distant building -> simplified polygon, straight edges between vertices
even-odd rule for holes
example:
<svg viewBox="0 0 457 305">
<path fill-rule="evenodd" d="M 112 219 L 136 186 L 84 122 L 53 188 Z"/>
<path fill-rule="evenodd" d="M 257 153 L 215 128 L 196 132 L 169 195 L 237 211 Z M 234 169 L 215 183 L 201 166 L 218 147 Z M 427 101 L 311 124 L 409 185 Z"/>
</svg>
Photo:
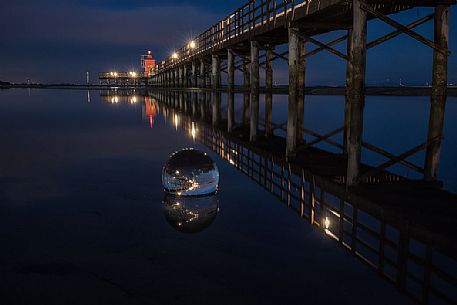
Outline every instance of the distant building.
<svg viewBox="0 0 457 305">
<path fill-rule="evenodd" d="M 100 85 L 117 86 L 134 86 L 143 85 L 147 84 L 147 79 L 152 76 L 156 67 L 156 60 L 152 56 L 151 50 L 150 52 L 149 50 L 147 55 L 141 55 L 141 65 L 143 72 L 130 71 L 126 72 L 125 71 L 121 71 L 100 72 L 99 77 Z"/>
<path fill-rule="evenodd" d="M 152 76 L 153 73 L 156 66 L 156 61 L 157 60 L 153 59 L 151 51 L 148 51 L 148 54 L 141 57 L 141 60 L 142 66 L 144 70 L 144 77 L 148 77 Z"/>
</svg>

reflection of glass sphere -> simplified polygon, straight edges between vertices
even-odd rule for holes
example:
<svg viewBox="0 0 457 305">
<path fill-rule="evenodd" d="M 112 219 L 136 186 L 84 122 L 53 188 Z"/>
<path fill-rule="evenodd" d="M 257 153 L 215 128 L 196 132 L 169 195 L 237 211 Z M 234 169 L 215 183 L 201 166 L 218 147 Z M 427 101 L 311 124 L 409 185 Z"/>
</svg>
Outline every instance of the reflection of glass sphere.
<svg viewBox="0 0 457 305">
<path fill-rule="evenodd" d="M 168 223 L 177 230 L 184 233 L 197 233 L 202 231 L 211 225 L 215 218 L 219 210 L 219 203 L 217 195 L 205 196 L 189 197 L 177 196 L 166 193 L 163 202 L 163 209 L 165 217 Z"/>
<path fill-rule="evenodd" d="M 219 171 L 214 161 L 206 154 L 194 149 L 184 149 L 173 154 L 164 166 L 162 173 L 162 182 L 164 187 L 167 192 L 183 196 L 189 196 L 206 195 L 214 193 L 217 191 L 219 180 Z"/>
</svg>

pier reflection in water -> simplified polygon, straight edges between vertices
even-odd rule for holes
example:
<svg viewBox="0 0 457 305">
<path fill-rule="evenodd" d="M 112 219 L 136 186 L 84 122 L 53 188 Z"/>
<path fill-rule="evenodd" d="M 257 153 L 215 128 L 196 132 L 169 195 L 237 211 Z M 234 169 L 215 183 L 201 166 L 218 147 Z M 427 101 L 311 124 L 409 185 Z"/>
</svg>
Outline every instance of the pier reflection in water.
<svg viewBox="0 0 457 305">
<path fill-rule="evenodd" d="M 421 303 L 432 304 L 455 304 L 457 300 L 457 281 L 455 274 L 457 263 L 455 256 L 455 245 L 449 243 L 449 236 L 443 235 L 443 230 L 426 230 L 421 222 L 416 223 L 404 219 L 401 213 L 380 206 L 355 195 L 351 198 L 339 187 L 325 179 L 315 176 L 305 169 L 276 156 L 268 151 L 229 134 L 216 126 L 221 119 L 220 93 L 201 93 L 177 92 L 158 92 L 143 98 L 147 107 L 153 107 L 178 129 L 184 130 L 187 134 L 213 151 L 266 190 L 273 194 L 293 211 L 324 234 L 338 243 L 350 253 L 368 265 L 381 276 L 396 285 L 398 289 Z M 197 232 L 208 226 L 214 219 L 218 210 L 218 204 L 215 198 L 177 201 L 175 197 L 165 196 L 164 205 L 164 212 L 169 223 L 178 230 L 186 232 Z M 198 222 L 191 223 L 197 214 L 202 216 Z M 243 109 L 242 119 L 244 122 L 246 109 Z"/>
</svg>

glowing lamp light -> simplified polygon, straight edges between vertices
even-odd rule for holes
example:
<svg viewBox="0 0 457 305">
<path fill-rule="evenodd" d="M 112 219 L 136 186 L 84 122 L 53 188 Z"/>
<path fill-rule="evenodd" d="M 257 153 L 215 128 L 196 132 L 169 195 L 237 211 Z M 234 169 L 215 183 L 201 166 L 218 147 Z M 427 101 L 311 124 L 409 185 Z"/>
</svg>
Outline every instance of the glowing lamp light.
<svg viewBox="0 0 457 305">
<path fill-rule="evenodd" d="M 172 59 L 178 59 L 179 58 L 178 53 L 174 52 L 172 55 Z"/>
<path fill-rule="evenodd" d="M 174 122 L 176 131 L 178 128 L 179 120 L 179 116 L 178 118 L 177 114 L 174 115 Z"/>
<path fill-rule="evenodd" d="M 196 47 L 196 45 L 195 41 L 192 40 L 189 44 L 189 48 L 191 49 L 195 49 Z"/>
<path fill-rule="evenodd" d="M 324 227 L 327 231 L 330 227 L 330 221 L 328 217 L 325 217 L 324 223 Z"/>
<path fill-rule="evenodd" d="M 197 132 L 197 130 L 195 122 L 192 122 L 191 133 L 191 135 L 194 141 L 195 141 Z"/>
</svg>

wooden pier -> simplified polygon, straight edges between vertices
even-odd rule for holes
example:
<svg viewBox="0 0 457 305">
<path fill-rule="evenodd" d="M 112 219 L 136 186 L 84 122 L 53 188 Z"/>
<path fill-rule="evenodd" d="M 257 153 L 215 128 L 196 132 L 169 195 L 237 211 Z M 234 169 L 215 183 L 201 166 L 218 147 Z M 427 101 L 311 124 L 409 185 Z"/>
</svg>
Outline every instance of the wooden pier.
<svg viewBox="0 0 457 305">
<path fill-rule="evenodd" d="M 310 147 L 309 143 L 304 143 L 305 126 L 303 121 L 306 60 L 320 52 L 326 51 L 346 61 L 346 99 L 344 115 L 344 126 L 325 135 L 318 135 L 319 141 L 329 142 L 329 138 L 339 132 L 345 133 L 341 151 L 345 162 L 345 181 L 348 188 L 377 176 L 394 164 L 401 163 L 421 173 L 425 181 L 436 182 L 438 175 L 447 87 L 448 29 L 449 6 L 455 4 L 455 0 L 428 1 L 405 0 L 252 0 L 236 10 L 157 65 L 152 77 L 148 79 L 148 85 L 163 88 L 207 88 L 212 90 L 213 125 L 219 124 L 221 77 L 222 73 L 227 73 L 227 90 L 229 94 L 227 130 L 232 133 L 236 124 L 233 119 L 233 103 L 232 94 L 236 85 L 234 76 L 237 70 L 242 72 L 246 108 L 243 123 L 249 122 L 249 142 L 259 141 L 259 101 L 260 87 L 259 68 L 265 69 L 266 106 L 265 134 L 273 135 L 271 98 L 273 73 L 272 62 L 276 60 L 286 60 L 289 68 L 288 103 L 288 118 L 285 125 L 287 133 L 284 149 L 287 158 L 291 160 L 299 159 L 301 149 Z M 425 142 L 399 155 L 392 154 L 363 141 L 363 119 L 365 98 L 366 51 L 400 35 L 404 34 L 433 49 L 433 79 L 428 133 Z M 434 13 L 405 26 L 388 16 L 419 6 L 434 7 Z M 392 32 L 370 42 L 367 41 L 368 20 L 379 19 L 394 28 Z M 390 160 L 367 172 L 361 161 L 362 148 L 370 149 L 386 157 Z M 431 40 L 415 32 L 414 28 L 434 19 L 434 36 Z M 345 30 L 346 34 L 328 43 L 322 43 L 313 36 L 329 32 Z M 426 149 L 426 156 L 423 166 L 414 165 L 406 159 Z M 288 45 L 288 50 L 280 53 L 275 51 L 276 46 Z M 346 42 L 346 51 L 337 50 L 336 45 Z M 308 45 L 315 45 L 314 49 L 308 51 Z"/>
</svg>

